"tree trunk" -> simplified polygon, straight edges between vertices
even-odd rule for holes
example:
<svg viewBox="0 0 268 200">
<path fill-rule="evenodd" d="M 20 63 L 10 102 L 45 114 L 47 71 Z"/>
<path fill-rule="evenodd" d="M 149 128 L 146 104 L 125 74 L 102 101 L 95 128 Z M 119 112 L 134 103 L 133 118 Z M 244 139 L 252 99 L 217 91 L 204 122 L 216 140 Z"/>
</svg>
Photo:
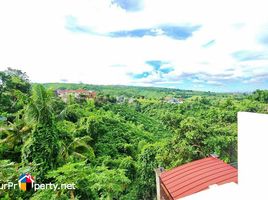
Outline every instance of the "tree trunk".
<svg viewBox="0 0 268 200">
<path fill-rule="evenodd" d="M 75 198 L 74 191 L 72 189 L 70 192 L 70 196 L 71 200 L 74 200 Z"/>
</svg>

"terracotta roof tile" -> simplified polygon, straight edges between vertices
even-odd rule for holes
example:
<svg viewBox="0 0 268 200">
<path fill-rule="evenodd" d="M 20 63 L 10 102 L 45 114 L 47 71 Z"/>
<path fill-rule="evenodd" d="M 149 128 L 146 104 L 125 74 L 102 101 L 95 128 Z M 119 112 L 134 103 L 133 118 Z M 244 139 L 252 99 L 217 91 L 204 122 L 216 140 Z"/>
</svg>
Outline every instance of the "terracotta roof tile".
<svg viewBox="0 0 268 200">
<path fill-rule="evenodd" d="M 160 178 L 163 184 L 166 189 L 174 199 L 178 199 L 195 193 L 207 189 L 210 185 L 217 184 L 219 185 L 227 183 L 232 182 L 238 183 L 237 174 L 237 169 L 226 163 L 221 160 L 214 157 L 209 157 L 203 159 L 191 162 L 175 168 L 171 170 L 161 173 Z"/>
</svg>

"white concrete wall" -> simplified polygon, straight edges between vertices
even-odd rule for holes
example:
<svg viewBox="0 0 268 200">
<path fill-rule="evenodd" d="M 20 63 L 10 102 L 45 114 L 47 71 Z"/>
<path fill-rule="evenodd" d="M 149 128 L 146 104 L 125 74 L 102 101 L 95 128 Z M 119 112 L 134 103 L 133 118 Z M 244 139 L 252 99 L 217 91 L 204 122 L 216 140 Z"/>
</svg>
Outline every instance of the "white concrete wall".
<svg viewBox="0 0 268 200">
<path fill-rule="evenodd" d="M 240 112 L 238 115 L 238 178 L 239 184 L 227 184 L 209 189 L 192 195 L 181 199 L 186 200 L 227 200 L 225 199 L 234 200 L 246 199 L 253 200 L 268 200 L 268 114 L 258 114 L 254 113 Z"/>
<path fill-rule="evenodd" d="M 238 114 L 238 140 L 239 138 L 238 147 L 238 162 L 239 182 L 239 186 L 245 196 L 246 199 L 267 200 L 268 198 L 268 114 L 259 114 L 242 112 Z"/>
</svg>

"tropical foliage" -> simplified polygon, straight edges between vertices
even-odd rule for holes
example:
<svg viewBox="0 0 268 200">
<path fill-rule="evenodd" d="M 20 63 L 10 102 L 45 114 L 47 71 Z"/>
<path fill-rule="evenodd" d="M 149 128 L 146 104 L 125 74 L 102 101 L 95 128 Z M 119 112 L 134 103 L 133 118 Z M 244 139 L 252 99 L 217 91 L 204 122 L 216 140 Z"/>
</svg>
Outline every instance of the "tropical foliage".
<svg viewBox="0 0 268 200">
<path fill-rule="evenodd" d="M 158 88 L 147 88 L 123 86 L 97 86 L 81 84 L 31 84 L 26 74 L 18 70 L 9 69 L 0 73 L 0 184 L 10 181 L 17 182 L 20 174 L 28 172 L 35 176 L 38 183 L 75 184 L 75 189 L 45 190 L 26 192 L 15 190 L 0 190 L 0 199 L 29 199 L 33 200 L 42 199 L 46 200 L 55 199 L 110 199 L 130 200 L 141 199 L 156 199 L 154 169 L 160 166 L 169 169 L 190 161 L 208 156 L 213 152 L 227 162 L 233 164 L 237 163 L 237 112 L 242 111 L 267 113 L 268 91 L 258 90 L 250 94 L 226 94 Z M 54 89 L 76 89 L 82 88 L 96 91 L 98 96 L 94 99 L 77 99 L 71 96 L 65 102 L 54 94 Z M 169 98 L 183 98 L 183 103 L 171 103 L 165 100 Z M 124 101 L 118 101 L 118 97 L 124 97 Z"/>
</svg>

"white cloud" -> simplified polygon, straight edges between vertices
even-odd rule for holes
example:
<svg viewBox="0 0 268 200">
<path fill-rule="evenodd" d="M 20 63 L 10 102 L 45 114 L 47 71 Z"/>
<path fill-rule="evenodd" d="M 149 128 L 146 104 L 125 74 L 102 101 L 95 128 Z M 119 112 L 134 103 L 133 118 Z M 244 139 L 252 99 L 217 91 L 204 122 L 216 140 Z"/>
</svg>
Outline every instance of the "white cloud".
<svg viewBox="0 0 268 200">
<path fill-rule="evenodd" d="M 9 67 L 19 68 L 27 72 L 32 80 L 38 82 L 53 82 L 65 79 L 71 82 L 83 82 L 99 84 L 128 84 L 134 82 L 127 74 L 132 73 L 140 73 L 152 70 L 151 66 L 144 63 L 148 60 L 161 60 L 169 62 L 175 69 L 163 79 L 167 83 L 184 73 L 197 73 L 205 72 L 213 75 L 225 73 L 227 69 L 236 68 L 232 72 L 232 78 L 261 74 L 268 72 L 268 60 L 241 62 L 232 57 L 232 53 L 241 50 L 268 52 L 268 47 L 261 44 L 259 38 L 263 36 L 262 32 L 265 32 L 268 22 L 268 13 L 265 8 L 265 1 L 219 1 L 205 0 L 201 1 L 187 0 L 144 0 L 144 9 L 139 12 L 128 12 L 116 6 L 111 4 L 109 0 L 63 0 L 55 1 L 49 0 L 40 2 L 35 0 L 13 1 L 0 1 L 0 70 Z M 128 30 L 157 27 L 164 24 L 187 25 L 201 25 L 201 28 L 186 40 L 175 40 L 163 35 L 163 30 L 158 28 L 154 29 L 160 36 L 154 37 L 146 36 L 142 38 L 112 38 L 80 33 L 73 33 L 65 29 L 66 16 L 73 16 L 77 18 L 79 24 L 90 28 L 99 33 L 106 33 L 111 31 Z M 146 83 L 157 81 L 161 82 L 161 77 L 155 73 L 139 82 Z M 214 39 L 216 43 L 206 49 L 201 46 Z M 122 67 L 111 67 L 118 64 Z"/>
</svg>

